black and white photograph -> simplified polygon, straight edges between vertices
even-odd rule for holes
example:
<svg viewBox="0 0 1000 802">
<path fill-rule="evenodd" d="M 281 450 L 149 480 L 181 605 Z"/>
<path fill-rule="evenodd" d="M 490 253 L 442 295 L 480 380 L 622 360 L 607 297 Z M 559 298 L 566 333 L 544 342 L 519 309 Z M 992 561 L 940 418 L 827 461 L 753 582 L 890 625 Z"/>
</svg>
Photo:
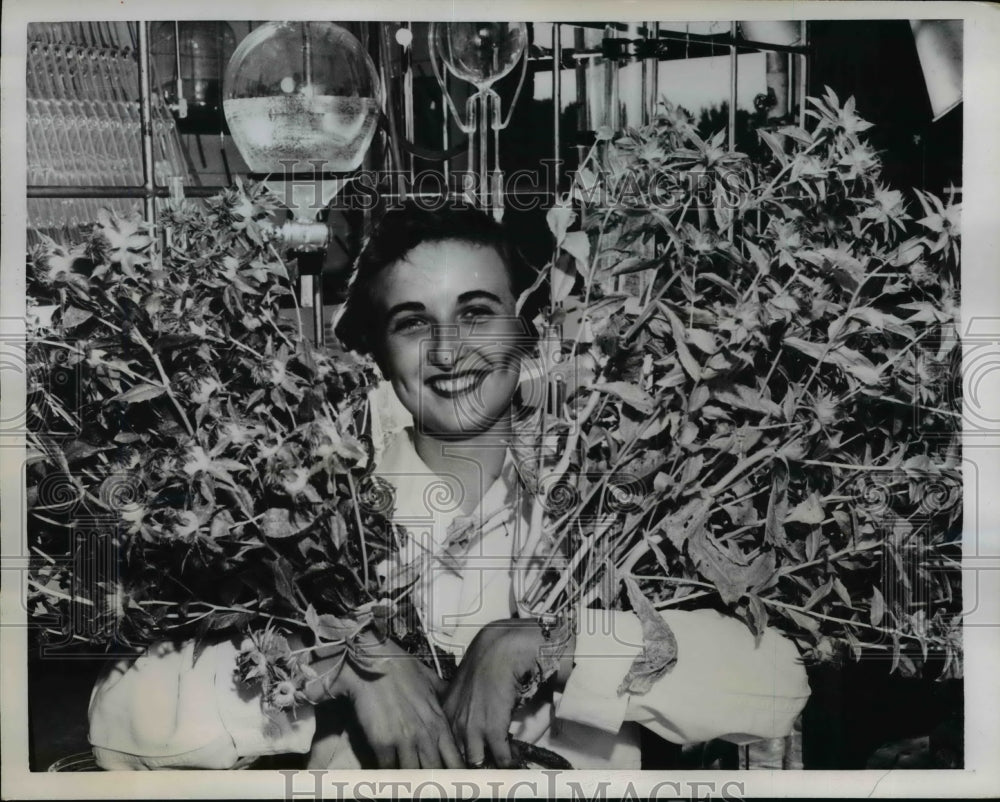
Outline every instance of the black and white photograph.
<svg viewBox="0 0 1000 802">
<path fill-rule="evenodd" d="M 937 796 L 996 789 L 995 671 L 1000 557 L 995 503 L 1000 306 L 997 290 L 996 159 L 985 121 L 997 118 L 994 7 L 949 3 L 644 4 L 265 4 L 85 4 L 34 8 L 20 1 L 4 22 L 2 445 L 4 798 L 226 796 L 284 798 L 750 798 L 764 794 Z M 518 12 L 521 22 L 471 21 Z"/>
</svg>

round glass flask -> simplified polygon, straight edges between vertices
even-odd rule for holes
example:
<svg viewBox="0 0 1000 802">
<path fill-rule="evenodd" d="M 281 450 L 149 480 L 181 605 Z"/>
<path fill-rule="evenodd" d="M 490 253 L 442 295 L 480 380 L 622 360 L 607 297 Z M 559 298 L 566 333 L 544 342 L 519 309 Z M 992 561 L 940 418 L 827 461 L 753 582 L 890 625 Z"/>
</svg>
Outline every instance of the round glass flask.
<svg viewBox="0 0 1000 802">
<path fill-rule="evenodd" d="M 375 133 L 382 99 L 379 80 L 373 62 L 355 36 L 344 28 L 329 22 L 275 21 L 253 30 L 237 47 L 226 70 L 224 89 L 224 110 L 234 141 L 253 173 L 286 173 L 290 171 L 348 172 L 358 169 Z"/>
</svg>

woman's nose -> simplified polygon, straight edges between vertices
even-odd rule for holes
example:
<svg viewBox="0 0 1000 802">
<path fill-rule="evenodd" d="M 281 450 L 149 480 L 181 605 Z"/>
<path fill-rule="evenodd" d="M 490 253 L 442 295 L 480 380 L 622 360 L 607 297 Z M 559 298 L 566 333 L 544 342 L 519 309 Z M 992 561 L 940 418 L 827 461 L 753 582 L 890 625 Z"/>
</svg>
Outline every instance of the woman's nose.
<svg viewBox="0 0 1000 802">
<path fill-rule="evenodd" d="M 457 351 L 459 346 L 458 331 L 457 326 L 435 326 L 432 330 L 432 336 L 427 345 L 427 360 L 429 364 L 439 368 L 446 369 L 452 368 L 457 360 Z"/>
</svg>

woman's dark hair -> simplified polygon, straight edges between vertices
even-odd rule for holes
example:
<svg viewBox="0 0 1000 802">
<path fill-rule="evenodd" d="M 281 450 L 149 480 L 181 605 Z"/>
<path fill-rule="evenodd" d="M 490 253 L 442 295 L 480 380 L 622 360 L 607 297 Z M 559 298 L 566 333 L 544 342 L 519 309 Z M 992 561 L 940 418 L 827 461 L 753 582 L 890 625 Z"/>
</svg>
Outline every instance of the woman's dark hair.
<svg viewBox="0 0 1000 802">
<path fill-rule="evenodd" d="M 420 244 L 454 241 L 491 248 L 500 256 L 507 270 L 512 292 L 515 299 L 534 282 L 535 273 L 525 262 L 514 245 L 506 228 L 484 212 L 473 208 L 446 205 L 431 210 L 409 202 L 400 207 L 386 212 L 372 232 L 357 261 L 356 274 L 350 289 L 343 313 L 335 329 L 336 336 L 346 348 L 366 354 L 373 353 L 372 328 L 375 319 L 375 300 L 373 293 L 377 277 L 384 269 L 400 261 Z"/>
</svg>

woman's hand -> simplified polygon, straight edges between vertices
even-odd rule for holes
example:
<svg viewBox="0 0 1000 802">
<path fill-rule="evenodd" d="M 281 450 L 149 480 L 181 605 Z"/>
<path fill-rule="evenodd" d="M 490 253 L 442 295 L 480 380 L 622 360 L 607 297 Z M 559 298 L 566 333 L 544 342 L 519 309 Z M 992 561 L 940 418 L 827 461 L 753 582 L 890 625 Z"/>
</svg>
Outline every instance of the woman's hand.
<svg viewBox="0 0 1000 802">
<path fill-rule="evenodd" d="M 351 700 L 359 723 L 375 755 L 379 768 L 464 768 L 446 717 L 437 696 L 444 689 L 444 682 L 416 658 L 390 641 L 366 648 L 367 653 L 381 658 L 378 668 L 380 674 L 361 673 L 346 662 L 337 677 L 327 688 L 325 696 L 341 696 Z M 336 662 L 328 658 L 314 662 L 313 667 L 322 675 L 325 662 Z M 314 696 L 314 689 L 309 687 L 310 696 Z"/>
<path fill-rule="evenodd" d="M 485 761 L 487 747 L 497 767 L 506 768 L 512 764 L 508 733 L 514 708 L 517 703 L 521 681 L 535 670 L 539 649 L 545 642 L 541 628 L 534 619 L 507 619 L 492 622 L 481 630 L 471 644 L 446 695 L 444 708 L 469 766 L 481 765 Z M 573 651 L 571 642 L 564 653 L 560 674 L 568 673 Z"/>
</svg>

